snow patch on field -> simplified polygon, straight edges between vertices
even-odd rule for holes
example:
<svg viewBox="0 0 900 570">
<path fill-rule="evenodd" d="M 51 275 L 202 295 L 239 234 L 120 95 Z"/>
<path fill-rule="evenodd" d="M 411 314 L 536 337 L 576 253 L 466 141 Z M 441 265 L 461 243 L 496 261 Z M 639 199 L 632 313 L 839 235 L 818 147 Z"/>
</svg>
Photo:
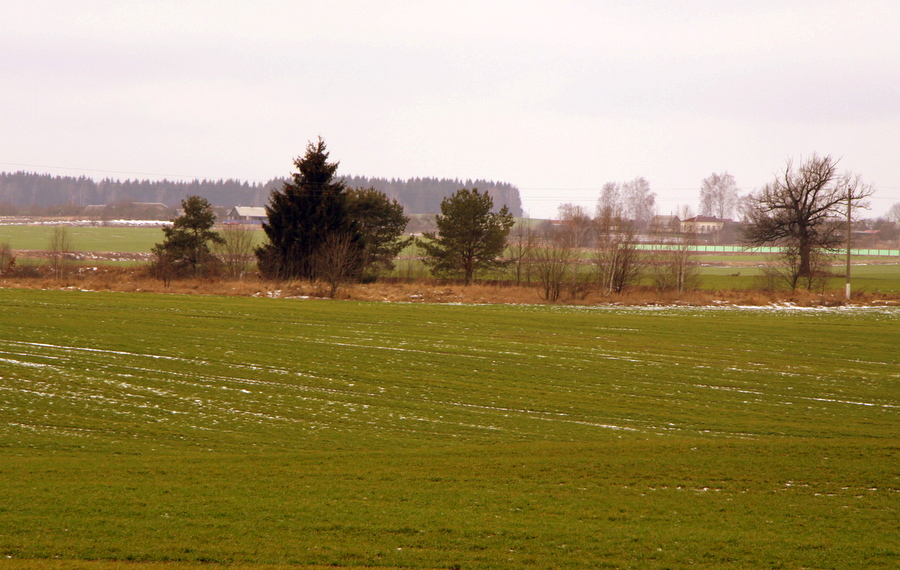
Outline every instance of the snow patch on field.
<svg viewBox="0 0 900 570">
<path fill-rule="evenodd" d="M 900 307 L 894 306 L 849 305 L 831 306 L 803 306 L 789 303 L 774 303 L 766 305 L 740 305 L 724 304 L 691 306 L 683 305 L 620 305 L 616 304 L 598 305 L 565 305 L 548 307 L 544 305 L 531 305 L 531 307 L 559 312 L 612 312 L 618 314 L 649 313 L 674 313 L 678 314 L 691 313 L 724 312 L 745 312 L 779 314 L 789 313 L 828 314 L 875 314 L 896 317 L 900 317 Z"/>
<path fill-rule="evenodd" d="M 697 360 L 690 352 L 616 350 L 605 341 L 622 335 L 602 333 L 603 348 L 505 341 L 494 351 L 489 343 L 466 345 L 463 336 L 437 340 L 397 340 L 372 334 L 379 323 L 355 326 L 339 335 L 324 336 L 320 323 L 296 323 L 311 328 L 301 340 L 305 351 L 329 356 L 323 366 L 288 357 L 269 365 L 263 350 L 241 360 L 240 350 L 211 349 L 200 358 L 184 357 L 190 350 L 172 346 L 156 354 L 142 344 L 108 344 L 111 348 L 28 341 L 0 341 L 0 409 L 16 420 L 7 427 L 50 433 L 105 437 L 115 429 L 136 431 L 151 426 L 153 437 L 186 438 L 195 430 L 257 434 L 319 430 L 401 432 L 448 437 L 559 437 L 590 437 L 601 430 L 667 435 L 690 432 L 717 437 L 757 437 L 729 424 L 692 426 L 687 412 L 717 401 L 740 411 L 752 406 L 781 415 L 805 409 L 849 412 L 855 406 L 860 417 L 890 416 L 900 403 L 873 391 L 843 393 L 837 383 L 852 374 L 856 383 L 890 377 L 891 355 L 874 354 L 872 363 L 846 358 L 834 369 L 813 374 L 791 361 L 780 369 L 761 356 L 743 355 L 736 361 Z M 840 307 L 606 307 L 540 308 L 550 310 L 636 313 L 646 311 L 683 316 L 698 316 L 713 311 L 775 311 L 802 314 L 871 314 L 900 316 L 900 308 Z M 448 392 L 446 385 L 477 386 L 473 379 L 488 385 L 502 370 L 504 383 L 528 378 L 528 366 L 552 371 L 538 388 L 522 380 L 524 398 L 511 391 L 496 398 L 487 391 Z M 670 405 L 674 414 L 649 420 L 633 412 L 635 400 L 646 406 Z M 581 406 L 581 398 L 606 398 L 612 405 Z M 445 382 L 441 368 L 446 362 L 458 367 Z M 600 327 L 608 331 L 641 332 L 633 328 Z M 100 430 L 61 427 L 104 425 Z M 810 382 L 818 382 L 826 390 L 809 390 Z M 542 402 L 545 390 L 557 399 Z M 627 382 L 617 379 L 630 374 Z"/>
<path fill-rule="evenodd" d="M 4 362 L 10 364 L 28 367 L 37 368 L 49 367 L 50 365 L 38 363 L 28 362 L 5 358 L 0 358 L 0 362 Z"/>
</svg>

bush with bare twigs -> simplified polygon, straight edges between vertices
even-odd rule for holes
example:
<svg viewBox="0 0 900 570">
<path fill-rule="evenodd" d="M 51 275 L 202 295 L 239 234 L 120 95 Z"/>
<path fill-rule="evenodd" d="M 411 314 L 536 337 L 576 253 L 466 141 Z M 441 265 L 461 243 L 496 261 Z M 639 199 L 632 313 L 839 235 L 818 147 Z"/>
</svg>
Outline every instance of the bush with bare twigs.
<svg viewBox="0 0 900 570">
<path fill-rule="evenodd" d="M 246 273 L 252 269 L 255 260 L 254 251 L 254 229 L 246 224 L 227 224 L 222 226 L 218 233 L 224 241 L 213 244 L 213 251 L 221 261 L 226 275 L 234 279 L 242 279 Z"/>
<path fill-rule="evenodd" d="M 16 258 L 10 246 L 10 242 L 7 241 L 0 244 L 0 275 L 5 275 L 10 273 L 15 269 Z"/>
</svg>

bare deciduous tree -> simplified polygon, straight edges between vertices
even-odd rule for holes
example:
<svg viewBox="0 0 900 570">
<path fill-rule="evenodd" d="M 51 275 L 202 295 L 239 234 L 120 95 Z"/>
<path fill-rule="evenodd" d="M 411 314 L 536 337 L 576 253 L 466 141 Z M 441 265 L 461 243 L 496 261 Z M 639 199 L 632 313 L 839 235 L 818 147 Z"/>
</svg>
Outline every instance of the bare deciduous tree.
<svg viewBox="0 0 900 570">
<path fill-rule="evenodd" d="M 523 280 L 529 281 L 531 265 L 532 260 L 538 240 L 538 232 L 533 221 L 527 218 L 518 220 L 510 232 L 507 242 L 507 251 L 509 262 L 508 267 L 517 285 L 521 284 Z"/>
<path fill-rule="evenodd" d="M 598 200 L 596 212 L 596 217 L 617 218 L 625 219 L 626 215 L 624 204 L 625 203 L 621 183 L 607 182 L 602 187 L 600 196 Z"/>
<path fill-rule="evenodd" d="M 754 208 L 753 194 L 746 194 L 739 197 L 735 208 L 740 221 L 745 222 L 749 222 L 751 213 Z"/>
<path fill-rule="evenodd" d="M 327 293 L 329 297 L 333 298 L 341 285 L 358 277 L 362 267 L 362 253 L 353 234 L 344 232 L 336 232 L 330 234 L 324 239 L 314 255 L 314 269 L 318 278 L 327 285 Z"/>
<path fill-rule="evenodd" d="M 597 217 L 617 218 L 634 221 L 641 225 L 649 223 L 655 213 L 655 202 L 656 194 L 650 191 L 649 181 L 642 177 L 638 177 L 632 180 L 623 183 L 609 182 L 603 185 L 597 206 Z"/>
<path fill-rule="evenodd" d="M 722 219 L 730 219 L 734 210 L 737 206 L 739 201 L 738 190 L 734 177 L 727 172 L 720 174 L 714 173 L 702 181 L 700 192 L 700 215 L 712 216 Z"/>
<path fill-rule="evenodd" d="M 751 245 L 776 244 L 786 248 L 796 248 L 797 275 L 802 278 L 812 277 L 814 270 L 814 258 L 820 250 L 829 250 L 838 245 L 839 239 L 836 232 L 840 226 L 832 222 L 845 212 L 848 203 L 854 207 L 862 207 L 873 192 L 872 187 L 862 185 L 852 176 L 838 177 L 836 173 L 837 161 L 830 156 L 820 157 L 814 154 L 795 170 L 792 161 L 788 161 L 784 171 L 777 176 L 776 180 L 752 195 L 748 226 L 744 235 L 745 241 Z"/>
<path fill-rule="evenodd" d="M 597 270 L 597 280 L 604 295 L 623 292 L 628 287 L 633 285 L 640 279 L 642 271 L 640 255 L 637 249 L 637 236 L 631 222 L 620 218 L 613 218 L 606 216 L 600 216 L 595 221 L 597 229 L 597 237 L 595 249 L 595 262 Z"/>
<path fill-rule="evenodd" d="M 900 201 L 892 205 L 889 209 L 886 215 L 887 219 L 896 223 L 900 223 Z"/>
<path fill-rule="evenodd" d="M 165 251 L 160 251 L 156 253 L 156 258 L 149 266 L 149 271 L 152 276 L 163 282 L 165 288 L 167 288 L 177 273 L 177 268 L 174 262 L 172 254 Z"/>
<path fill-rule="evenodd" d="M 595 241 L 595 228 L 594 221 L 588 212 L 584 207 L 571 204 L 564 204 L 559 207 L 560 225 L 557 229 L 556 239 L 558 246 L 567 249 L 572 252 L 568 273 L 565 282 L 571 299 L 584 299 L 594 288 L 595 282 L 588 263 L 583 262 L 582 255 L 588 248 L 592 247 Z"/>
<path fill-rule="evenodd" d="M 551 227 L 545 227 L 540 244 L 534 248 L 534 270 L 539 286 L 539 296 L 547 302 L 554 302 L 560 299 L 566 282 L 570 275 L 572 265 L 576 260 L 576 252 L 570 240 L 557 228 Z"/>
<path fill-rule="evenodd" d="M 762 289 L 771 291 L 785 287 L 793 291 L 799 287 L 803 287 L 810 291 L 824 288 L 828 275 L 827 269 L 834 258 L 824 249 L 815 249 L 811 252 L 810 263 L 811 271 L 806 275 L 801 275 L 799 270 L 800 266 L 799 248 L 794 245 L 789 245 L 782 248 L 781 252 L 770 259 L 762 270 L 759 281 Z"/>
<path fill-rule="evenodd" d="M 240 279 L 251 266 L 254 259 L 254 230 L 246 224 L 225 224 L 218 233 L 225 242 L 214 243 L 213 250 L 222 261 L 227 273 L 230 277 Z"/>
<path fill-rule="evenodd" d="M 689 231 L 673 237 L 664 232 L 657 233 L 654 240 L 656 247 L 651 257 L 650 264 L 650 271 L 656 288 L 660 291 L 675 291 L 680 294 L 697 286 L 699 281 L 698 265 L 694 248 L 697 242 L 695 231 Z M 690 217 L 690 210 L 687 206 L 679 210 L 679 215 L 686 219 Z"/>
<path fill-rule="evenodd" d="M 0 275 L 6 274 L 14 270 L 15 266 L 16 258 L 14 254 L 9 241 L 0 243 Z"/>
<path fill-rule="evenodd" d="M 623 191 L 629 219 L 641 224 L 648 224 L 655 213 L 655 200 L 656 194 L 650 191 L 649 181 L 642 177 L 638 177 L 633 180 L 623 184 Z"/>
<path fill-rule="evenodd" d="M 582 206 L 569 203 L 559 205 L 557 217 L 560 222 L 560 237 L 569 241 L 571 246 L 576 248 L 589 247 L 592 240 L 593 228 L 593 221 L 587 209 Z"/>
<path fill-rule="evenodd" d="M 894 222 L 900 226 L 900 202 L 897 202 L 890 207 L 887 213 L 887 219 Z M 900 247 L 900 243 L 898 243 L 898 247 Z M 900 232 L 897 233 L 900 235 Z"/>
<path fill-rule="evenodd" d="M 51 272 L 55 278 L 62 279 L 67 278 L 71 270 L 71 263 L 70 256 L 72 249 L 72 240 L 67 228 L 58 226 L 53 228 L 48 249 L 49 259 L 49 265 Z"/>
</svg>

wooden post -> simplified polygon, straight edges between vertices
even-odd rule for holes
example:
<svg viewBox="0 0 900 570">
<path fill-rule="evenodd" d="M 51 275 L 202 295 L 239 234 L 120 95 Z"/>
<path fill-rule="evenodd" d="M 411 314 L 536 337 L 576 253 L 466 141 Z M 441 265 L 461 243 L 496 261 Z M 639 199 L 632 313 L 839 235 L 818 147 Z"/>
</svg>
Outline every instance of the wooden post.
<svg viewBox="0 0 900 570">
<path fill-rule="evenodd" d="M 845 288 L 846 300 L 849 301 L 851 296 L 851 286 L 850 282 L 851 268 L 851 214 L 852 194 L 852 190 L 848 188 L 847 223 L 847 232 L 846 255 L 846 284 Z"/>
</svg>

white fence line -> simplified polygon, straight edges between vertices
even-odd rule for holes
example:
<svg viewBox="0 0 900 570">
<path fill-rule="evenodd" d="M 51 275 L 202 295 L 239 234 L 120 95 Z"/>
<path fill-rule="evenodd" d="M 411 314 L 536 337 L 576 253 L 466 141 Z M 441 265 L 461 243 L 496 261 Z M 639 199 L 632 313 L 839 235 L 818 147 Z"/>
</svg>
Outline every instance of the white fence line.
<svg viewBox="0 0 900 570">
<path fill-rule="evenodd" d="M 732 246 L 722 245 L 718 246 L 712 245 L 696 245 L 687 247 L 691 250 L 700 253 L 746 253 L 750 254 L 761 253 L 780 253 L 782 248 L 776 247 L 752 247 Z M 900 257 L 900 249 L 890 249 L 860 248 L 858 249 L 851 249 L 851 256 L 857 256 Z M 678 244 L 673 243 L 671 244 L 639 244 L 637 249 L 648 250 L 666 250 L 683 247 Z M 841 253 L 847 250 L 838 249 L 835 253 Z"/>
</svg>

